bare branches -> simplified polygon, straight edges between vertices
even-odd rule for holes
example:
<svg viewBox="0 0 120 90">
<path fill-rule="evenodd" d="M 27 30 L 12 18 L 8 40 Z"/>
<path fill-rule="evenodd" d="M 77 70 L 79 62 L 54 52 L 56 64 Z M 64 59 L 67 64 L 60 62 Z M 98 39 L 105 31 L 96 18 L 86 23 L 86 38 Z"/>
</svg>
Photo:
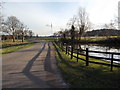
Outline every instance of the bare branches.
<svg viewBox="0 0 120 90">
<path fill-rule="evenodd" d="M 75 30 L 77 30 L 79 35 L 77 36 L 81 37 L 85 32 L 91 28 L 91 23 L 90 23 L 88 14 L 85 9 L 85 8 L 80 7 L 78 11 L 77 15 L 74 15 L 73 18 L 71 18 L 67 24 L 68 27 L 71 27 L 73 24 L 75 28 Z M 79 39 L 81 39 L 80 37 Z"/>
<path fill-rule="evenodd" d="M 80 40 L 82 36 L 86 34 L 84 33 L 88 30 L 90 30 L 92 25 L 89 19 L 88 13 L 86 12 L 85 8 L 80 7 L 77 14 L 72 17 L 68 22 L 67 24 L 66 24 L 69 29 L 66 31 L 62 32 L 63 36 L 64 34 L 69 37 L 70 35 L 71 30 L 71 26 L 74 26 L 74 31 L 75 29 L 74 33 L 77 39 L 79 37 Z M 55 34 L 56 36 L 56 33 Z"/>
<path fill-rule="evenodd" d="M 27 30 L 30 29 L 26 27 L 28 26 L 24 25 L 25 24 L 21 22 L 18 18 L 14 16 L 11 16 L 7 18 L 7 20 L 2 23 L 2 31 L 1 29 L 2 32 L 13 36 L 13 42 L 15 42 L 15 38 L 19 39 L 18 38 L 18 36 L 21 40 L 22 38 L 22 43 L 24 41 L 24 37 L 28 38 L 26 37 L 31 37 L 35 34 L 31 31 L 33 30 Z"/>
<path fill-rule="evenodd" d="M 90 30 L 91 25 L 89 19 L 88 13 L 86 12 L 85 8 L 80 7 L 78 13 L 78 22 L 77 20 L 79 32 L 79 37 L 81 37 L 89 28 Z"/>
</svg>

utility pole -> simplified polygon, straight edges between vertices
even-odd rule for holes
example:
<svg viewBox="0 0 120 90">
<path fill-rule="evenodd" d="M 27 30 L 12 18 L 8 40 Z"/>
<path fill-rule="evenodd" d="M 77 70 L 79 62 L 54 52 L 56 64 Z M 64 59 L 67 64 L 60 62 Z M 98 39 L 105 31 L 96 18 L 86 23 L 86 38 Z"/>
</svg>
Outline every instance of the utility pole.
<svg viewBox="0 0 120 90">
<path fill-rule="evenodd" d="M 53 33 L 52 28 L 53 26 L 51 21 L 51 26 L 50 24 L 52 35 Z"/>
</svg>

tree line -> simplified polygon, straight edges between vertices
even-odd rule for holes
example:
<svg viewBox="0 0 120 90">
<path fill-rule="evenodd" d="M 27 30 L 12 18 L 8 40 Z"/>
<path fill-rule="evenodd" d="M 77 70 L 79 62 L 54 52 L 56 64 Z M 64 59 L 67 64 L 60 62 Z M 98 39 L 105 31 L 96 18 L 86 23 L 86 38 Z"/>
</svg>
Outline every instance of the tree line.
<svg viewBox="0 0 120 90">
<path fill-rule="evenodd" d="M 120 30 L 114 29 L 99 29 L 95 30 L 89 31 L 86 32 L 86 36 L 107 36 L 105 37 L 110 36 L 120 36 Z"/>
<path fill-rule="evenodd" d="M 85 8 L 81 7 L 78 9 L 78 10 L 77 14 L 72 17 L 74 18 L 70 18 L 70 19 L 67 24 L 67 29 L 64 30 L 62 29 L 59 31 L 55 33 L 54 32 L 54 36 L 65 37 L 63 38 L 68 37 L 66 38 L 72 37 L 73 34 L 75 36 L 75 39 L 80 40 L 81 40 L 81 37 L 84 36 L 84 38 L 87 34 L 86 33 L 91 30 L 95 30 L 93 28 L 93 24 L 91 22 L 89 18 L 89 14 L 87 12 Z M 113 21 L 109 23 L 105 24 L 102 25 L 101 28 L 109 30 L 113 29 L 116 30 L 116 22 L 117 22 L 115 19 L 113 23 Z M 110 31 L 106 32 L 108 36 L 109 34 L 110 36 L 109 32 Z M 73 27 L 75 28 L 73 32 L 72 26 L 75 26 Z"/>
<path fill-rule="evenodd" d="M 15 16 L 11 16 L 7 17 L 6 21 L 5 19 L 4 21 L 3 16 L 0 17 L 1 22 L 1 26 L 2 36 L 11 35 L 14 43 L 15 41 L 15 39 L 19 39 L 19 37 L 22 41 L 23 43 L 24 39 L 25 38 L 29 38 L 33 36 L 34 34 L 32 30 L 28 30 L 30 29 L 26 26 L 28 25 L 26 25 L 22 22 L 16 17 Z M 2 39 L 4 39 L 3 37 Z"/>
</svg>

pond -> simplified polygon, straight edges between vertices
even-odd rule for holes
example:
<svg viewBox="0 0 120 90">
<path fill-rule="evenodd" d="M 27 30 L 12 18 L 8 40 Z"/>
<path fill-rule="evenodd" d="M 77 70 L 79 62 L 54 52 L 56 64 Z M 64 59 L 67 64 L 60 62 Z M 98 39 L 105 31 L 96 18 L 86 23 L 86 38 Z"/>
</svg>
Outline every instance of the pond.
<svg viewBox="0 0 120 90">
<path fill-rule="evenodd" d="M 79 45 L 79 48 L 86 50 L 84 49 L 88 48 L 89 50 L 96 51 L 107 52 L 120 53 L 120 48 L 110 47 L 106 46 L 102 46 L 93 44 L 89 44 L 87 45 Z M 111 58 L 111 54 L 107 54 L 99 53 L 89 52 L 89 55 L 92 56 L 103 57 L 107 58 Z M 114 55 L 113 59 L 114 58 L 115 59 L 119 59 L 120 60 L 120 55 Z M 120 61 L 114 61 L 116 63 L 120 63 Z M 75 45 L 75 47 L 78 47 L 78 45 Z M 108 61 L 110 61 L 109 59 Z"/>
</svg>

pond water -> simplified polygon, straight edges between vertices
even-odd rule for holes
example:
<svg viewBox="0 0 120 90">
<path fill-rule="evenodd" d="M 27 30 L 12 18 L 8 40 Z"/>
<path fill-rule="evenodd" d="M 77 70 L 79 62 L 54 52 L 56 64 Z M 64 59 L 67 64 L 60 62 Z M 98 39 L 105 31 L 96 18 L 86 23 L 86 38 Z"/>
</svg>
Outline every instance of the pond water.
<svg viewBox="0 0 120 90">
<path fill-rule="evenodd" d="M 120 53 L 120 48 L 117 48 L 113 47 L 115 48 L 111 47 L 113 48 L 110 47 L 97 45 L 91 45 L 93 44 L 89 45 L 79 45 L 79 48 L 86 50 L 84 49 L 88 48 L 89 50 L 96 51 L 108 52 L 119 53 Z M 107 54 L 99 53 L 89 52 L 89 55 L 92 56 L 103 57 L 107 58 L 111 58 L 111 54 Z M 120 55 L 114 55 L 113 58 L 115 59 L 119 59 L 120 60 Z M 114 61 L 116 63 L 120 63 L 120 61 Z M 110 61 L 109 59 L 108 61 Z M 77 46 L 78 48 L 78 45 Z"/>
</svg>

